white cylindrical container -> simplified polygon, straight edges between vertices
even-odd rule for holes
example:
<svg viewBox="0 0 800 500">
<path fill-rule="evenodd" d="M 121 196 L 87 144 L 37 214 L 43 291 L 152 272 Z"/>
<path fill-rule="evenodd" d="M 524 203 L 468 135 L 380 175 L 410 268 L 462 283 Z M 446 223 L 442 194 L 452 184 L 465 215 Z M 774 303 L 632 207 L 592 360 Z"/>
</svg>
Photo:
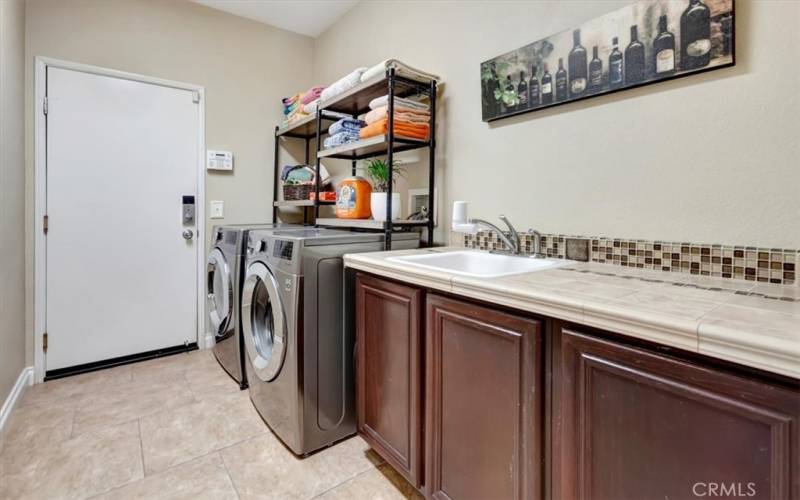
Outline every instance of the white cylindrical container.
<svg viewBox="0 0 800 500">
<path fill-rule="evenodd" d="M 387 193 L 383 192 L 373 192 L 371 195 L 371 210 L 373 219 L 377 221 L 386 221 L 386 211 Z M 401 199 L 399 193 L 392 193 L 392 220 L 398 220 L 400 217 L 401 209 L 400 211 Z"/>
<path fill-rule="evenodd" d="M 468 202 L 464 201 L 454 201 L 451 223 L 451 231 L 473 234 L 477 234 L 479 228 L 477 224 L 471 223 L 468 217 Z"/>
<path fill-rule="evenodd" d="M 452 220 L 453 224 L 459 224 L 468 223 L 468 202 L 464 201 L 453 201 L 453 207 Z"/>
</svg>

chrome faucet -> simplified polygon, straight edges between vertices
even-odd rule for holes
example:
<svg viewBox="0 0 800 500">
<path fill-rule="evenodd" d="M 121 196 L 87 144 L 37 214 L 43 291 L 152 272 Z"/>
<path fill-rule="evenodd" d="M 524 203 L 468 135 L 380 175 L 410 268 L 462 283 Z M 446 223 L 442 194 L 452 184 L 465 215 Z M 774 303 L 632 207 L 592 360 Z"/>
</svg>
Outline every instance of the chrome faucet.
<svg viewBox="0 0 800 500">
<path fill-rule="evenodd" d="M 533 256 L 537 258 L 546 257 L 542 251 L 542 243 L 541 245 L 542 236 L 540 232 L 534 229 L 529 229 L 528 233 L 534 236 L 533 252 Z"/>
<path fill-rule="evenodd" d="M 506 235 L 504 231 L 494 224 L 481 219 L 472 219 L 470 222 L 477 225 L 487 227 L 495 232 L 508 248 L 511 253 L 515 255 L 520 255 L 522 252 L 521 244 L 519 234 L 505 215 L 500 215 L 499 219 L 505 223 L 508 228 L 510 235 L 510 237 Z"/>
</svg>

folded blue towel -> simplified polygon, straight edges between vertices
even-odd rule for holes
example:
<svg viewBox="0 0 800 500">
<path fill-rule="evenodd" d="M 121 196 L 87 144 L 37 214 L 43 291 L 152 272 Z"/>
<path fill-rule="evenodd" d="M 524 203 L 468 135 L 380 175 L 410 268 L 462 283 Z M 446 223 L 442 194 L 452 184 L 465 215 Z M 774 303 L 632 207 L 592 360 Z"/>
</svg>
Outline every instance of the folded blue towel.
<svg viewBox="0 0 800 500">
<path fill-rule="evenodd" d="M 357 141 L 359 140 L 359 136 L 357 132 L 355 133 L 349 131 L 345 131 L 335 134 L 331 135 L 325 139 L 323 144 L 326 149 L 343 145 L 348 143 Z"/>
<path fill-rule="evenodd" d="M 354 119 L 350 118 L 342 118 L 336 122 L 331 125 L 328 130 L 329 134 L 334 135 L 346 131 L 355 133 L 357 135 L 360 129 L 367 125 L 361 120 Z"/>
</svg>

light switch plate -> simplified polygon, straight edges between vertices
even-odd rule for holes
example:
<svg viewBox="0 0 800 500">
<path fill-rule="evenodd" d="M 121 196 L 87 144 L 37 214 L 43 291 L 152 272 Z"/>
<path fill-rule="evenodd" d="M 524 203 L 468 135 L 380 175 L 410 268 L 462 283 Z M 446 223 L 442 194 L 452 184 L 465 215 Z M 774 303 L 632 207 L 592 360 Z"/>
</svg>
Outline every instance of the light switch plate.
<svg viewBox="0 0 800 500">
<path fill-rule="evenodd" d="M 210 200 L 210 213 L 209 217 L 212 219 L 220 219 L 224 218 L 224 202 L 221 200 Z"/>
</svg>

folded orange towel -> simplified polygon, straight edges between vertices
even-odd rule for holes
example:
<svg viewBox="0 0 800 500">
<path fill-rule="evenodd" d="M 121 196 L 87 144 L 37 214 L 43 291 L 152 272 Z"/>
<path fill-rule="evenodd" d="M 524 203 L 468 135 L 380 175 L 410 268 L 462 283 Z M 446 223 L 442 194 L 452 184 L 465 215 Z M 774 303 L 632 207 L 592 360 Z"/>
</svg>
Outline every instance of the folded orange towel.
<svg viewBox="0 0 800 500">
<path fill-rule="evenodd" d="M 401 120 L 394 120 L 394 135 L 402 137 L 423 140 L 427 140 L 429 135 L 429 124 L 413 123 Z M 388 118 L 384 118 L 360 129 L 359 135 L 361 139 L 364 139 L 375 136 L 388 133 Z"/>
<path fill-rule="evenodd" d="M 427 123 L 430 119 L 430 112 L 426 110 L 418 110 L 401 106 L 396 106 L 394 109 L 395 120 L 400 120 L 417 123 Z M 365 115 L 364 120 L 368 125 L 384 118 L 388 117 L 388 106 L 382 106 L 372 110 Z"/>
</svg>

